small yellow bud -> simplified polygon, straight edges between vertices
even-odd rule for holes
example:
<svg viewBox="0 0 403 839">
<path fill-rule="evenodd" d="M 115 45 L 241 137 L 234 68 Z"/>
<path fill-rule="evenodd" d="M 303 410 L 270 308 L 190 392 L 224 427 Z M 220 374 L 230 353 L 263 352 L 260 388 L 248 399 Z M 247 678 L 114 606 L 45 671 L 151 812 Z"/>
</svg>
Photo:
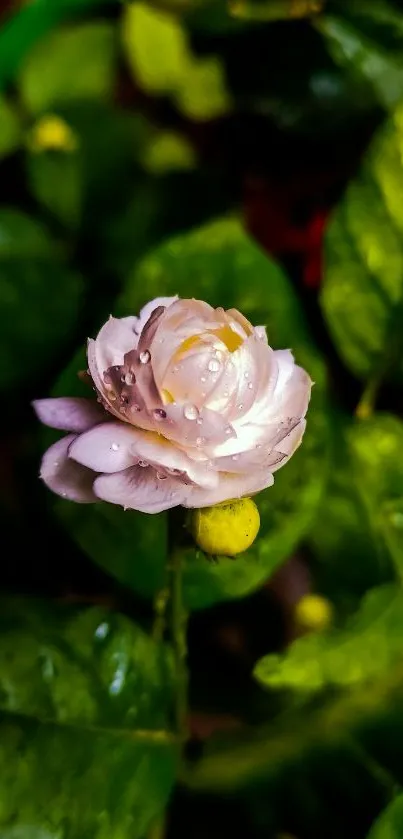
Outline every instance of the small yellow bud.
<svg viewBox="0 0 403 839">
<path fill-rule="evenodd" d="M 236 556 L 249 548 L 253 543 L 258 533 L 260 525 L 260 516 L 256 505 L 252 499 L 244 498 L 220 505 L 191 511 L 189 518 L 189 528 L 197 545 L 206 553 L 213 555 Z"/>
<path fill-rule="evenodd" d="M 333 608 L 331 603 L 325 598 L 319 595 L 311 594 L 303 597 L 297 604 L 295 608 L 294 616 L 297 623 L 302 629 L 314 631 L 318 631 L 326 628 L 331 624 L 333 617 Z"/>
<path fill-rule="evenodd" d="M 38 152 L 49 150 L 54 150 L 68 152 L 72 152 L 76 150 L 78 146 L 78 140 L 76 135 L 67 123 L 61 118 L 56 115 L 45 115 L 37 122 L 31 131 L 28 140 L 28 145 L 31 151 Z"/>
</svg>

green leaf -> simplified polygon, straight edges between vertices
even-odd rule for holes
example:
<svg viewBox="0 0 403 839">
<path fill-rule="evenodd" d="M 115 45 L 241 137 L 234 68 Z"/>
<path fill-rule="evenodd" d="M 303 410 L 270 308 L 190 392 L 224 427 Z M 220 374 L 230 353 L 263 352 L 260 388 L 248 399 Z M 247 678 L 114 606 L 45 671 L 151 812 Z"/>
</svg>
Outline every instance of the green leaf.
<svg viewBox="0 0 403 839">
<path fill-rule="evenodd" d="M 67 343 L 76 326 L 81 304 L 83 287 L 81 277 L 64 267 L 58 258 L 55 247 L 44 228 L 22 213 L 4 208 L 0 212 L 0 308 L 1 312 L 0 353 L 2 360 L 0 376 L 0 387 L 12 387 L 54 364 L 54 354 Z"/>
<path fill-rule="evenodd" d="M 357 176 L 350 184 L 329 225 L 326 237 L 326 260 L 324 280 L 321 292 L 321 303 L 328 326 L 340 356 L 354 373 L 363 378 L 390 373 L 401 376 L 403 371 L 401 345 L 401 320 L 403 308 L 403 210 L 400 196 L 403 186 L 402 152 L 403 136 L 403 106 L 400 106 L 374 139 Z"/>
<path fill-rule="evenodd" d="M 0 124 L 1 128 L 0 135 L 0 158 L 4 157 L 16 150 L 20 145 L 22 134 L 22 128 L 20 116 L 17 111 L 4 96 L 0 96 Z"/>
<path fill-rule="evenodd" d="M 117 835 L 139 839 L 165 804 L 174 780 L 176 751 L 173 739 L 166 730 L 170 718 L 172 695 L 172 663 L 168 648 L 155 643 L 127 618 L 102 607 L 79 609 L 30 601 L 7 599 L 1 603 L 0 704 L 1 743 L 0 748 L 0 830 L 8 835 L 29 825 L 35 835 L 60 836 L 61 824 L 69 837 Z"/>
<path fill-rule="evenodd" d="M 114 86 L 116 57 L 116 44 L 114 26 L 105 22 L 94 22 L 66 27 L 52 32 L 36 44 L 26 57 L 19 74 L 18 82 L 22 99 L 27 108 L 35 113 L 47 110 L 65 102 L 86 99 L 101 99 L 110 97 Z"/>
<path fill-rule="evenodd" d="M 217 118 L 231 110 L 231 101 L 226 86 L 222 62 L 215 56 L 197 58 L 191 51 L 186 32 L 178 18 L 169 12 L 153 8 L 143 3 L 137 2 L 127 6 L 124 14 L 122 35 L 125 54 L 135 80 L 146 91 L 156 95 L 170 95 L 180 111 L 192 120 L 205 120 Z"/>
<path fill-rule="evenodd" d="M 403 33 L 403 16 L 401 6 L 393 0 L 375 0 L 365 9 L 359 0 L 353 0 L 348 4 L 335 0 L 330 7 L 326 7 L 326 13 L 316 18 L 315 25 L 325 37 L 330 52 L 335 61 L 347 72 L 349 79 L 360 76 L 372 86 L 379 102 L 387 108 L 394 107 L 399 101 L 403 92 L 403 63 L 401 53 L 401 41 Z"/>
<path fill-rule="evenodd" d="M 392 803 L 385 810 L 372 828 L 366 839 L 399 839 L 403 834 L 403 795 L 398 795 Z"/>
<path fill-rule="evenodd" d="M 359 611 L 343 628 L 310 634 L 297 640 L 289 647 L 284 655 L 268 655 L 259 660 L 254 669 L 255 678 L 266 688 L 279 689 L 286 688 L 306 693 L 318 691 L 328 686 L 348 688 L 388 673 L 401 658 L 401 638 L 403 630 L 403 595 L 395 585 L 371 590 L 364 599 Z"/>
<path fill-rule="evenodd" d="M 185 136 L 173 131 L 161 131 L 151 138 L 145 148 L 141 158 L 142 166 L 149 172 L 158 175 L 173 171 L 186 170 L 191 170 L 196 167 L 197 161 L 195 150 Z"/>
<path fill-rule="evenodd" d="M 44 151 L 39 153 L 28 154 L 26 160 L 27 174 L 31 190 L 36 200 L 69 229 L 75 230 L 78 226 L 81 217 L 82 203 L 82 173 L 79 155 L 75 152 L 51 151 Z"/>
</svg>

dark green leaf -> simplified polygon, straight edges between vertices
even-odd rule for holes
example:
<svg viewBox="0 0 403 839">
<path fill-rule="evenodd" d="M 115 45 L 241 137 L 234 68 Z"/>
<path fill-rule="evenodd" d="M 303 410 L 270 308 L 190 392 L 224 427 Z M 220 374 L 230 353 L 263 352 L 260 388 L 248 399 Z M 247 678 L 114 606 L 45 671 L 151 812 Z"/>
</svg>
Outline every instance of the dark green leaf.
<svg viewBox="0 0 403 839">
<path fill-rule="evenodd" d="M 399 839 L 403 834 L 403 795 L 398 795 L 382 814 L 373 827 L 368 835 L 367 839 Z"/>
<path fill-rule="evenodd" d="M 331 333 L 341 356 L 353 372 L 364 378 L 391 370 L 402 377 L 401 324 L 403 305 L 403 206 L 401 200 L 403 181 L 401 150 L 403 126 L 403 108 L 399 107 L 393 116 L 375 138 L 356 178 L 351 182 L 330 223 L 326 238 L 326 264 L 321 296 L 322 307 Z"/>
<path fill-rule="evenodd" d="M 27 172 L 31 190 L 38 201 L 69 229 L 75 230 L 80 222 L 82 199 L 82 175 L 79 156 L 74 152 L 52 151 L 45 151 L 38 153 L 28 154 L 26 162 Z"/>
<path fill-rule="evenodd" d="M 173 783 L 175 767 L 175 746 L 166 729 L 170 718 L 172 669 L 168 649 L 154 642 L 126 618 L 104 608 L 74 609 L 23 601 L 2 601 L 0 625 L 1 635 L 0 674 L 1 743 L 0 750 L 0 831 L 8 836 L 29 826 L 35 836 L 57 837 L 62 829 L 68 839 L 86 836 L 104 837 L 111 835 L 140 838 L 163 807 Z"/>
<path fill-rule="evenodd" d="M 22 136 L 22 130 L 21 119 L 16 109 L 2 96 L 0 96 L 0 124 L 1 128 L 0 135 L 0 158 L 4 157 L 16 150 L 20 144 Z"/>
<path fill-rule="evenodd" d="M 11 210 L 5 209 L 0 212 L 0 308 L 1 312 L 0 353 L 2 361 L 0 377 L 0 387 L 14 386 L 54 363 L 54 353 L 66 343 L 76 325 L 81 303 L 83 287 L 81 277 L 68 270 L 57 260 L 55 247 L 43 228 L 28 217 Z"/>
<path fill-rule="evenodd" d="M 278 689 L 286 688 L 308 693 L 318 691 L 328 686 L 351 687 L 388 673 L 401 658 L 401 637 L 403 630 L 403 594 L 394 585 L 371 590 L 362 603 L 360 610 L 342 629 L 313 633 L 295 641 L 283 655 L 268 655 L 258 661 L 253 674 L 264 687 Z"/>
<path fill-rule="evenodd" d="M 53 31 L 35 45 L 25 59 L 19 74 L 19 84 L 21 96 L 27 108 L 34 113 L 45 111 L 63 103 L 83 99 L 109 98 L 113 89 L 115 75 L 116 47 L 114 26 L 105 22 L 93 22 L 76 25 Z"/>
</svg>

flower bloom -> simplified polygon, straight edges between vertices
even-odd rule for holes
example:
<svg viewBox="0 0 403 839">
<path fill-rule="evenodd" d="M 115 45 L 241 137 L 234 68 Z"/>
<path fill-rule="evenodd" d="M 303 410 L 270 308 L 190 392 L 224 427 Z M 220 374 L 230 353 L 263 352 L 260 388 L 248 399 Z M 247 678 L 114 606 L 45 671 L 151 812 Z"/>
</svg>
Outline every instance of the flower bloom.
<svg viewBox="0 0 403 839">
<path fill-rule="evenodd" d="M 33 404 L 39 419 L 46 425 L 69 432 L 46 452 L 42 462 L 41 477 L 54 492 L 76 502 L 105 501 L 148 513 L 156 513 L 178 505 L 194 508 L 204 507 L 256 493 L 274 483 L 273 473 L 289 459 L 301 441 L 312 384 L 306 372 L 296 365 L 290 350 L 273 350 L 269 347 L 264 326 L 253 327 L 237 310 L 215 309 L 203 301 L 171 298 L 156 298 L 145 306 L 138 317 L 110 318 L 95 339 L 88 342 L 88 368 L 98 399 L 60 398 L 38 400 Z"/>
</svg>

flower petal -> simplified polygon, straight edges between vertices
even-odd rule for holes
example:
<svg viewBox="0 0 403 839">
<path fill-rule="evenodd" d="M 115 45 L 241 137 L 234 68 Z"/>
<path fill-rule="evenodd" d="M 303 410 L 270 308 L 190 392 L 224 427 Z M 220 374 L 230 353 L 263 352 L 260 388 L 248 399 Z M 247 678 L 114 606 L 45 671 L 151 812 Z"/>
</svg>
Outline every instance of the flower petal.
<svg viewBox="0 0 403 839">
<path fill-rule="evenodd" d="M 258 469 L 260 470 L 242 475 L 238 474 L 220 473 L 220 479 L 218 487 L 210 491 L 197 488 L 188 488 L 188 493 L 185 500 L 182 502 L 183 506 L 191 508 L 200 508 L 213 505 L 234 499 L 254 494 L 272 485 L 274 481 L 273 475 L 270 471 Z"/>
<path fill-rule="evenodd" d="M 125 508 L 137 510 L 146 513 L 158 513 L 181 504 L 189 488 L 174 478 L 159 479 L 155 470 L 151 467 L 136 466 L 112 475 L 102 475 L 95 480 L 94 489 L 98 498 L 111 503 L 120 505 Z"/>
<path fill-rule="evenodd" d="M 92 488 L 96 474 L 91 470 L 71 460 L 68 456 L 69 448 L 76 436 L 71 434 L 60 439 L 46 451 L 42 460 L 40 476 L 51 490 L 57 494 L 69 500 L 81 503 L 93 502 L 97 500 Z"/>
<path fill-rule="evenodd" d="M 168 308 L 179 299 L 176 295 L 172 297 L 157 297 L 143 306 L 138 317 L 135 320 L 134 330 L 137 336 L 139 336 L 150 317 L 156 308 L 161 307 Z"/>
<path fill-rule="evenodd" d="M 234 429 L 223 415 L 204 407 L 200 411 L 191 403 L 183 405 L 177 403 L 165 406 L 166 419 L 161 428 L 161 433 L 166 437 L 184 447 L 189 455 L 193 456 L 192 449 L 207 450 L 209 454 L 212 447 L 222 444 L 232 436 L 236 436 Z"/>
<path fill-rule="evenodd" d="M 37 416 L 42 423 L 52 428 L 79 433 L 85 431 L 94 425 L 108 418 L 104 410 L 96 401 L 83 398 L 63 397 L 58 398 L 50 398 L 35 400 L 32 404 Z"/>
<path fill-rule="evenodd" d="M 110 473 L 121 471 L 135 464 L 138 459 L 133 451 L 133 446 L 136 441 L 136 430 L 126 423 L 108 422 L 97 426 L 75 438 L 70 447 L 69 456 L 79 463 L 97 472 Z"/>
</svg>

